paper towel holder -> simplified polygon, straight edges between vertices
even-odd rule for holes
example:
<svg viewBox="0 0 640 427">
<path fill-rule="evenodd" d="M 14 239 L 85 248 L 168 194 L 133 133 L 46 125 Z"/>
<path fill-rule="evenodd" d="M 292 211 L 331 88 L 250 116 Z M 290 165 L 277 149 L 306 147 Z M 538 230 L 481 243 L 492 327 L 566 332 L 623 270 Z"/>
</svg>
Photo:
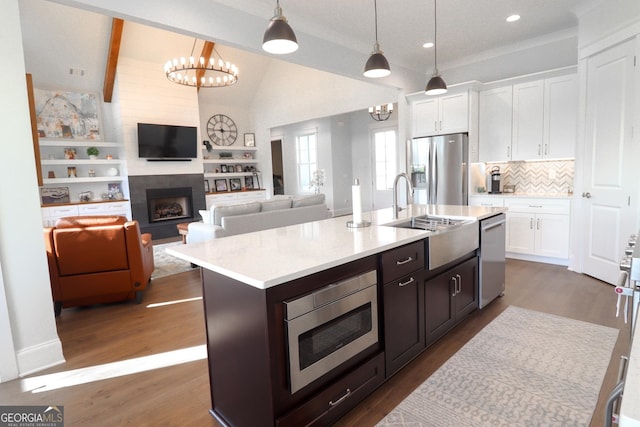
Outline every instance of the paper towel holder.
<svg viewBox="0 0 640 427">
<path fill-rule="evenodd" d="M 369 221 L 362 219 L 361 206 L 360 186 L 359 179 L 355 178 L 354 183 L 352 190 L 352 199 L 354 216 L 354 220 L 347 221 L 347 228 L 362 228 L 367 227 L 371 225 L 371 221 Z M 359 220 L 355 221 L 357 217 Z M 355 214 L 357 209 L 357 215 Z"/>
</svg>

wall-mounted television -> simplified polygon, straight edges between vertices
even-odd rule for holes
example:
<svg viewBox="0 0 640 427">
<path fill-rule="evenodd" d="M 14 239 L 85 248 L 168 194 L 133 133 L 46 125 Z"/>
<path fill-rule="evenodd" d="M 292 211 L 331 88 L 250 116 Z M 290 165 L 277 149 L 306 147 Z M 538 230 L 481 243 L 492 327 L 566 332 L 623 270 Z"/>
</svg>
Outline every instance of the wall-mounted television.
<svg viewBox="0 0 640 427">
<path fill-rule="evenodd" d="M 150 160 L 187 160 L 197 158 L 198 143 L 196 127 L 159 124 L 138 123 L 138 152 L 139 158 Z"/>
</svg>

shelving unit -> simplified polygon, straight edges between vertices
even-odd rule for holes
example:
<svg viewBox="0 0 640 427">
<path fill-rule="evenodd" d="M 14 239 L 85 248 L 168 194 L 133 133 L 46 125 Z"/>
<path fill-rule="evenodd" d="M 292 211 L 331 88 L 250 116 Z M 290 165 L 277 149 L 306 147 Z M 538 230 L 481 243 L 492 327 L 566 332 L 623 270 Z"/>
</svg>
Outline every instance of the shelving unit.
<svg viewBox="0 0 640 427">
<path fill-rule="evenodd" d="M 126 178 L 126 162 L 124 158 L 124 148 L 122 144 L 112 142 L 84 140 L 40 138 L 38 144 L 43 188 L 50 188 L 60 186 L 68 187 L 70 200 L 68 205 L 61 207 L 43 206 L 43 220 L 44 224 L 51 223 L 50 219 L 61 216 L 56 213 L 56 209 L 62 209 L 65 214 L 122 214 L 131 217 L 128 199 L 128 182 Z M 121 199 L 107 199 L 103 196 L 109 192 L 109 183 L 119 183 L 122 192 Z M 90 159 L 86 152 L 87 147 L 97 147 L 100 152 L 97 159 Z M 79 193 L 91 192 L 93 196 L 91 200 L 81 203 Z M 76 151 L 73 159 L 66 158 L 65 152 L 68 148 Z M 75 168 L 75 176 L 69 176 L 69 168 Z"/>
<path fill-rule="evenodd" d="M 244 171 L 245 167 L 255 167 L 259 162 L 255 159 L 256 147 L 233 146 L 219 147 L 214 146 L 210 151 L 203 147 L 204 178 L 226 178 L 249 177 L 254 175 L 252 171 Z M 223 172 L 221 170 L 223 165 L 231 165 L 235 167 L 239 165 L 243 166 L 243 171 Z M 220 157 L 220 153 L 231 153 L 231 157 Z M 251 157 L 244 157 L 244 153 L 251 153 Z"/>
<path fill-rule="evenodd" d="M 118 182 L 123 180 L 122 169 L 126 161 L 119 159 L 122 146 L 116 143 L 93 141 L 55 140 L 41 138 L 39 142 L 41 165 L 43 169 L 43 184 L 48 185 L 81 183 L 102 182 Z M 103 158 L 92 160 L 86 154 L 87 147 L 96 147 L 101 151 L 100 156 L 111 155 L 112 159 Z M 65 159 L 65 151 L 68 147 L 76 150 L 74 159 Z M 76 177 L 68 177 L 67 167 L 76 167 Z M 48 178 L 48 171 L 54 172 L 55 178 Z M 89 170 L 94 170 L 96 176 L 90 176 Z M 112 172 L 114 167 L 117 173 Z"/>
</svg>

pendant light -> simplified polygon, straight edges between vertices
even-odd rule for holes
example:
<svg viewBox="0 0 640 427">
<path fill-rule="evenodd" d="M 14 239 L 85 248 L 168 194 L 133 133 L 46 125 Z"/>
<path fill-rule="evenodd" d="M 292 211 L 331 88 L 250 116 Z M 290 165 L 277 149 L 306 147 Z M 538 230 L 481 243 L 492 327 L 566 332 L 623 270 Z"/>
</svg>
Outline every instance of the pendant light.
<svg viewBox="0 0 640 427">
<path fill-rule="evenodd" d="M 380 48 L 378 40 L 377 21 L 377 0 L 374 0 L 375 28 L 375 40 L 374 49 L 371 55 L 365 65 L 364 74 L 365 77 L 374 78 L 378 78 L 387 76 L 391 73 L 389 64 Z"/>
<path fill-rule="evenodd" d="M 438 95 L 443 94 L 447 92 L 447 88 L 446 84 L 439 74 L 437 66 L 437 50 L 438 46 L 437 41 L 437 0 L 434 0 L 434 72 L 426 87 L 425 92 L 428 95 Z"/>
<path fill-rule="evenodd" d="M 277 0 L 277 5 L 274 12 L 274 16 L 269 23 L 268 27 L 264 34 L 262 47 L 266 52 L 274 54 L 286 54 L 294 52 L 298 49 L 297 39 L 292 29 L 283 15 L 279 4 L 279 0 Z"/>
</svg>

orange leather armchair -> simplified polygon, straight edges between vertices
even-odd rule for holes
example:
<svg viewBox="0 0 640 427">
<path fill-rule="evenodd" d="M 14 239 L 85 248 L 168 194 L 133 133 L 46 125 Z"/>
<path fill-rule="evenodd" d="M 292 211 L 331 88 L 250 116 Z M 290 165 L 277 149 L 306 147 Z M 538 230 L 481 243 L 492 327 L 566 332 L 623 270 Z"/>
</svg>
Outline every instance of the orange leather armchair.
<svg viewBox="0 0 640 427">
<path fill-rule="evenodd" d="M 151 235 L 147 233 L 141 234 L 137 221 L 129 221 L 123 216 L 78 216 L 59 219 L 54 227 L 45 228 L 44 233 L 50 276 L 55 315 L 59 315 L 62 308 L 134 299 L 138 304 L 154 270 L 154 262 Z"/>
</svg>

